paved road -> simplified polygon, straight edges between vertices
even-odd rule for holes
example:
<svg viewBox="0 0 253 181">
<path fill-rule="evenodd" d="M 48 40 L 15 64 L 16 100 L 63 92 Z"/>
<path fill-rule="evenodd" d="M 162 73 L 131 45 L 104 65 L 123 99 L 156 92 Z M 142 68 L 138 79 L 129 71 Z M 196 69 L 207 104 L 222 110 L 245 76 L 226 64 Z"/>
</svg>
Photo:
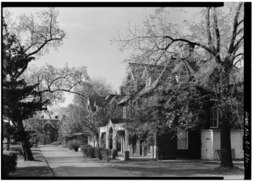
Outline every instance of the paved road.
<svg viewBox="0 0 253 181">
<path fill-rule="evenodd" d="M 178 160 L 158 161 L 154 161 L 132 160 L 127 162 L 116 160 L 112 160 L 111 162 L 101 161 L 97 159 L 85 158 L 83 157 L 81 152 L 75 152 L 67 148 L 63 148 L 60 146 L 56 146 L 51 145 L 47 146 L 39 146 L 42 152 L 49 165 L 53 170 L 56 177 L 76 177 L 74 176 L 83 177 L 150 177 L 148 176 L 157 177 L 223 177 L 226 179 L 243 179 L 244 175 L 243 164 L 235 165 L 240 167 L 233 169 L 220 169 L 218 163 L 214 163 L 210 162 L 207 163 L 199 160 Z"/>
<path fill-rule="evenodd" d="M 134 176 L 139 176 L 134 173 L 135 172 L 130 171 L 126 171 L 122 170 L 112 167 L 112 164 L 107 162 L 94 159 L 88 159 L 83 157 L 81 152 L 75 152 L 72 150 L 67 149 L 69 148 L 62 148 L 59 146 L 41 146 L 40 148 L 44 156 L 47 161 L 48 165 L 52 168 L 54 172 L 56 177 L 61 177 L 59 176 L 68 177 L 73 177 L 77 176 L 82 177 L 93 177 L 91 176 L 100 177 L 109 177 L 118 176 L 116 177 L 125 176 L 129 177 Z"/>
</svg>

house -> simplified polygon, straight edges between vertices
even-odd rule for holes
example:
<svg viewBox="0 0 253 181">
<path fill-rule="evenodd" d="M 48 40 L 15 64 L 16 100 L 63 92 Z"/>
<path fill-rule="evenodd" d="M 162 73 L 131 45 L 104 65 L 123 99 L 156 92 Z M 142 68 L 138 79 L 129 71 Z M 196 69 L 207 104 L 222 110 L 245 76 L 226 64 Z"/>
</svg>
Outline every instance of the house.
<svg viewBox="0 0 253 181">
<path fill-rule="evenodd" d="M 199 129 L 191 130 L 183 130 L 178 129 L 175 133 L 169 129 L 162 134 L 153 134 L 153 142 L 149 142 L 142 138 L 131 134 L 127 127 L 127 122 L 131 120 L 131 116 L 133 116 L 132 107 L 134 104 L 134 108 L 140 110 L 147 108 L 153 109 L 157 104 L 159 96 L 158 97 L 157 92 L 166 86 L 172 86 L 185 79 L 186 75 L 176 73 L 180 67 L 144 64 L 136 63 L 129 63 L 127 70 L 127 74 L 122 86 L 120 88 L 120 95 L 113 101 L 117 103 L 117 108 L 122 114 L 117 117 L 106 117 L 106 120 L 100 128 L 99 139 L 99 145 L 111 149 L 115 149 L 123 153 L 127 150 L 130 152 L 130 156 L 148 156 L 157 159 L 173 159 L 178 158 L 201 159 L 220 159 L 220 140 L 218 124 L 219 118 L 214 110 L 210 110 L 206 112 L 206 120 L 202 120 L 207 123 L 207 124 Z M 232 154 L 234 159 L 239 159 L 243 158 L 242 141 L 242 131 L 239 129 L 232 129 L 231 132 Z M 107 101 L 100 109 L 110 106 Z M 160 115 L 154 115 L 154 118 Z"/>
<path fill-rule="evenodd" d="M 26 131 L 34 132 L 34 133 L 38 139 L 40 145 L 41 144 L 50 144 L 53 142 L 54 142 L 58 141 L 59 137 L 58 136 L 59 127 L 61 123 L 60 118 L 59 120 L 58 116 L 54 116 L 54 117 L 46 115 L 47 114 L 41 113 L 44 114 L 39 117 L 36 117 L 29 119 L 24 122 L 24 126 Z"/>
<path fill-rule="evenodd" d="M 50 143 L 54 142 L 58 141 L 58 130 L 60 122 L 60 120 L 56 118 L 57 119 L 42 119 L 43 124 L 44 136 L 44 144 L 52 144 Z"/>
</svg>

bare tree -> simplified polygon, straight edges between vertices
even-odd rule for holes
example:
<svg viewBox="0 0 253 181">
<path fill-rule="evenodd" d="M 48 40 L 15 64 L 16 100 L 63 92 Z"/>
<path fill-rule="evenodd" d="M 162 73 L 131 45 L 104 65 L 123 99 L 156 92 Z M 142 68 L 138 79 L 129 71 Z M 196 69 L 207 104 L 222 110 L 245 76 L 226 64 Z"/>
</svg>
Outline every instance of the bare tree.
<svg viewBox="0 0 253 181">
<path fill-rule="evenodd" d="M 220 124 L 221 136 L 221 166 L 226 167 L 232 167 L 231 145 L 230 134 L 230 119 L 232 114 L 229 108 L 231 100 L 231 83 L 230 78 L 233 70 L 238 68 L 243 61 L 244 55 L 243 49 L 244 39 L 244 28 L 243 24 L 244 20 L 244 10 L 243 3 L 227 3 L 225 7 L 219 8 L 209 7 L 199 12 L 200 17 L 198 23 L 191 22 L 185 32 L 181 31 L 180 27 L 167 21 L 170 19 L 166 8 L 161 8 L 157 11 L 144 22 L 143 28 L 136 27 L 128 30 L 127 38 L 120 38 L 119 41 L 124 49 L 129 48 L 134 51 L 130 60 L 140 62 L 150 62 L 160 64 L 168 64 L 172 62 L 175 64 L 182 63 L 189 74 L 189 80 L 203 86 L 208 86 L 216 95 L 215 99 L 217 108 L 222 112 Z M 201 73 L 206 78 L 207 82 L 199 79 Z M 200 73 L 204 68 L 208 68 L 209 72 Z"/>
</svg>

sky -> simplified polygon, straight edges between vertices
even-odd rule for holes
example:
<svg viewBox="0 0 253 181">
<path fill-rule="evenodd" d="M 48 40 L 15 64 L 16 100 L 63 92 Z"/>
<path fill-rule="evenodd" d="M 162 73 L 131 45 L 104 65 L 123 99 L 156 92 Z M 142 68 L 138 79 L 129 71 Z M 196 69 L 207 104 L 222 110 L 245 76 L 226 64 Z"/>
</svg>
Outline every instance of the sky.
<svg viewBox="0 0 253 181">
<path fill-rule="evenodd" d="M 119 45 L 115 43 L 112 44 L 112 40 L 114 40 L 129 27 L 129 24 L 140 24 L 146 16 L 147 12 L 149 12 L 153 9 L 143 8 L 84 8 L 56 8 L 59 12 L 58 21 L 60 26 L 66 33 L 66 37 L 62 45 L 57 49 L 59 50 L 50 49 L 49 53 L 40 57 L 33 64 L 40 67 L 46 63 L 58 67 L 63 67 L 66 62 L 70 67 L 74 66 L 76 67 L 87 66 L 88 76 L 95 78 L 102 78 L 109 84 L 112 86 L 113 90 L 119 92 L 119 88 L 125 75 L 126 65 L 123 61 L 127 57 L 123 52 L 119 51 Z M 41 8 L 11 8 L 11 13 L 14 18 L 22 14 L 26 14 L 29 15 L 43 9 Z M 68 95 L 67 102 L 65 105 L 71 101 L 72 97 Z"/>
<path fill-rule="evenodd" d="M 109 84 L 112 86 L 113 90 L 119 92 L 119 88 L 125 75 L 126 67 L 126 63 L 123 63 L 123 60 L 128 58 L 126 53 L 119 51 L 119 45 L 116 43 L 111 44 L 111 41 L 117 39 L 118 35 L 124 35 L 124 34 L 129 26 L 140 25 L 149 13 L 154 11 L 156 8 L 99 8 L 83 7 L 79 8 L 56 8 L 59 12 L 58 21 L 60 26 L 66 33 L 66 37 L 62 45 L 57 49 L 59 50 L 50 49 L 49 53 L 42 56 L 33 63 L 37 66 L 42 66 L 47 63 L 59 68 L 64 66 L 66 62 L 71 67 L 87 66 L 88 75 L 93 78 L 102 78 Z M 23 14 L 31 15 L 30 14 L 41 10 L 43 8 L 10 8 L 13 18 Z M 65 106 L 71 102 L 73 96 L 66 94 L 66 102 L 60 105 Z M 180 14 L 172 14 L 172 18 L 175 22 L 180 18 Z"/>
</svg>

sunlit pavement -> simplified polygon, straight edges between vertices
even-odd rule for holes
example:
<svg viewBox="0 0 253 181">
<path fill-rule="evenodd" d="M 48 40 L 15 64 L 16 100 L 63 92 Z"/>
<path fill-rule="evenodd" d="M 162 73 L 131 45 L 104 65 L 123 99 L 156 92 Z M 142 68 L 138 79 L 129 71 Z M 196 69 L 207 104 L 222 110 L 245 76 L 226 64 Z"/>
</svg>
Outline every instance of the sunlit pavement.
<svg viewBox="0 0 253 181">
<path fill-rule="evenodd" d="M 224 179 L 244 179 L 243 163 L 235 164 L 238 168 L 232 169 L 219 169 L 219 162 L 210 162 L 198 160 L 170 160 L 164 161 L 142 160 L 131 160 L 126 162 L 118 160 L 112 160 L 108 163 L 107 161 L 103 160 L 102 161 L 94 158 L 84 158 L 81 152 L 76 152 L 67 148 L 62 148 L 61 146 L 49 145 L 44 146 L 39 146 L 48 164 L 53 171 L 56 177 L 150 177 L 148 176 L 155 177 L 224 177 Z"/>
</svg>

